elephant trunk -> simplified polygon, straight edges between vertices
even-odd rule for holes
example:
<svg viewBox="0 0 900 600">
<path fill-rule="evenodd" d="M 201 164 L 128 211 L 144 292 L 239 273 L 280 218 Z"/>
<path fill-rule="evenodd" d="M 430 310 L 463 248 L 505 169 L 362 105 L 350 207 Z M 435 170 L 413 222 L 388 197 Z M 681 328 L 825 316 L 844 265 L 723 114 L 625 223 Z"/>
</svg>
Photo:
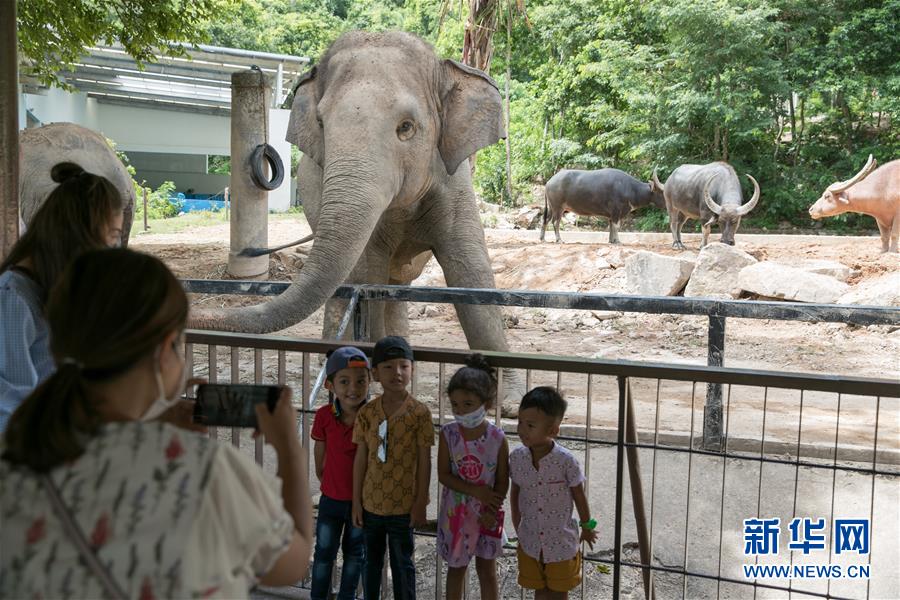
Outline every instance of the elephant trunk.
<svg viewBox="0 0 900 600">
<path fill-rule="evenodd" d="M 219 310 L 201 310 L 191 313 L 190 326 L 195 328 L 254 333 L 268 333 L 284 329 L 305 319 L 325 303 L 348 277 L 362 254 L 381 215 L 393 197 L 393 191 L 386 189 L 387 183 L 370 159 L 349 158 L 345 154 L 338 159 L 326 163 L 324 171 L 322 205 L 315 228 L 315 241 L 301 270 L 287 290 L 266 303 L 248 307 Z"/>
</svg>

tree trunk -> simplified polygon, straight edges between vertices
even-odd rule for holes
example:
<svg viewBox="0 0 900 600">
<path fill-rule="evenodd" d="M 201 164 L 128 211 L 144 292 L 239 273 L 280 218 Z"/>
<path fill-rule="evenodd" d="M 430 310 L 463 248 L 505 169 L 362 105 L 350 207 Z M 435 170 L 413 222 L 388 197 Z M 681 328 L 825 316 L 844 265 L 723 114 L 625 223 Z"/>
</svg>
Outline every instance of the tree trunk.
<svg viewBox="0 0 900 600">
<path fill-rule="evenodd" d="M 792 143 L 794 142 L 796 135 L 797 131 L 796 126 L 795 111 L 794 96 L 793 89 L 789 93 L 789 109 L 790 115 L 791 129 Z"/>
<path fill-rule="evenodd" d="M 505 140 L 506 160 L 506 189 L 509 202 L 513 204 L 513 198 L 511 172 L 511 151 L 510 110 L 510 81 L 511 75 L 510 71 L 511 57 L 511 20 L 512 16 L 511 7 L 508 0 L 507 4 L 506 25 L 507 34 L 506 55 L 505 101 L 505 120 L 506 136 Z"/>
<path fill-rule="evenodd" d="M 799 128 L 796 135 L 796 140 L 793 147 L 793 166 L 796 166 L 798 162 L 800 149 L 802 144 L 805 127 L 805 99 L 803 96 L 799 96 Z"/>
</svg>

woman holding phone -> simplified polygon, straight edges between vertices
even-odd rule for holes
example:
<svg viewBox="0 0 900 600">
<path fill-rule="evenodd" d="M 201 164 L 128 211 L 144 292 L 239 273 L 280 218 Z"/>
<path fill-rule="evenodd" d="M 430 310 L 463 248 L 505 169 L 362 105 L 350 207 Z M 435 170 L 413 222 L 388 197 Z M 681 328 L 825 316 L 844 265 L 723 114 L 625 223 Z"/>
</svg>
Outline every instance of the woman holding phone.
<svg viewBox="0 0 900 600">
<path fill-rule="evenodd" d="M 189 371 L 181 350 L 189 303 L 178 281 L 158 259 L 123 249 L 92 251 L 75 259 L 51 293 L 47 306 L 52 354 L 59 368 L 16 409 L 8 423 L 0 468 L 0 523 L 0 597 L 165 598 L 245 598 L 253 584 L 288 585 L 306 576 L 312 540 L 311 506 L 307 478 L 307 459 L 294 431 L 296 416 L 286 387 L 271 412 L 264 404 L 256 407 L 259 428 L 278 455 L 278 478 L 270 476 L 238 450 L 198 434 L 153 420 L 179 400 Z"/>
</svg>

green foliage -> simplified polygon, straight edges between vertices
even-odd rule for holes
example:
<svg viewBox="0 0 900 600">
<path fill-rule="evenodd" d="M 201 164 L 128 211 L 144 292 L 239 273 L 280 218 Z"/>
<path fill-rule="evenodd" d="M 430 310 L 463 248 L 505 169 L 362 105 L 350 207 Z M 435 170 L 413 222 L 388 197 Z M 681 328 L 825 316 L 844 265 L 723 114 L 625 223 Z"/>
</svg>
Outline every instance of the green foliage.
<svg viewBox="0 0 900 600">
<path fill-rule="evenodd" d="M 230 155 L 208 155 L 207 162 L 207 173 L 213 174 L 230 175 L 231 171 Z"/>
<path fill-rule="evenodd" d="M 485 200 L 514 206 L 530 196 L 531 184 L 546 180 L 561 168 L 619 168 L 645 180 L 656 166 L 662 181 L 679 164 L 727 160 L 741 173 L 752 173 L 762 187 L 762 200 L 747 220 L 749 226 L 776 227 L 785 222 L 810 227 L 807 208 L 828 184 L 855 174 L 871 151 L 882 163 L 900 155 L 900 0 L 650 0 L 640 3 L 629 0 L 527 0 L 528 26 L 522 18 L 512 20 L 510 126 L 512 197 L 507 197 L 506 150 L 502 142 L 478 152 L 473 183 Z M 377 32 L 393 28 L 414 32 L 431 42 L 441 56 L 460 59 L 467 3 L 442 0 L 249 0 L 231 5 L 208 20 L 203 28 L 214 44 L 304 55 L 315 61 L 340 33 L 357 27 Z M 495 35 L 491 72 L 502 90 L 507 66 L 505 20 Z M 634 216 L 636 228 L 667 230 L 664 213 L 653 209 Z M 871 227 L 871 218 L 848 215 L 822 221 L 829 228 Z M 750 185 L 742 174 L 742 185 L 749 196 Z"/>
<path fill-rule="evenodd" d="M 200 22 L 213 16 L 225 0 L 17 0 L 18 42 L 20 55 L 27 60 L 25 71 L 49 85 L 60 85 L 59 70 L 70 67 L 84 54 L 84 48 L 101 43 L 108 45 L 118 42 L 140 63 L 152 61 L 154 53 L 160 51 L 171 56 L 184 56 L 182 47 L 169 45 L 170 42 L 185 41 L 196 43 L 202 41 L 202 33 L 198 26 Z"/>
<path fill-rule="evenodd" d="M 175 189 L 175 184 L 170 181 L 165 181 L 155 190 L 148 189 L 147 209 L 148 219 L 156 220 L 169 218 L 178 216 L 179 212 L 178 206 L 169 202 L 169 197 L 172 196 Z M 136 222 L 140 219 L 143 219 L 143 191 L 136 196 L 134 217 Z"/>
</svg>

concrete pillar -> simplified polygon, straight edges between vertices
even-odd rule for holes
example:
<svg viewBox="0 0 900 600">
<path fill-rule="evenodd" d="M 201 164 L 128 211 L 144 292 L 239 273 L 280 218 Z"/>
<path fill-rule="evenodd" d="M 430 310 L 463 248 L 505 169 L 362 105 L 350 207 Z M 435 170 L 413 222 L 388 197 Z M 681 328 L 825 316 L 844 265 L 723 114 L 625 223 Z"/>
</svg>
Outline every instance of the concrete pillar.
<svg viewBox="0 0 900 600">
<path fill-rule="evenodd" d="M 18 88 L 17 69 L 17 33 L 16 2 L 0 2 L 0 82 L 0 259 L 6 256 L 18 239 L 20 223 L 19 198 Z"/>
<path fill-rule="evenodd" d="M 271 98 L 271 88 L 265 76 L 256 69 L 232 73 L 231 148 L 231 161 L 230 190 L 231 206 L 230 229 L 230 250 L 227 270 L 232 277 L 240 278 L 267 279 L 269 256 L 243 257 L 237 255 L 245 248 L 252 247 L 267 247 L 268 192 L 257 187 L 253 182 L 251 175 L 250 158 L 257 145 L 266 143 L 266 139 Z"/>
</svg>

